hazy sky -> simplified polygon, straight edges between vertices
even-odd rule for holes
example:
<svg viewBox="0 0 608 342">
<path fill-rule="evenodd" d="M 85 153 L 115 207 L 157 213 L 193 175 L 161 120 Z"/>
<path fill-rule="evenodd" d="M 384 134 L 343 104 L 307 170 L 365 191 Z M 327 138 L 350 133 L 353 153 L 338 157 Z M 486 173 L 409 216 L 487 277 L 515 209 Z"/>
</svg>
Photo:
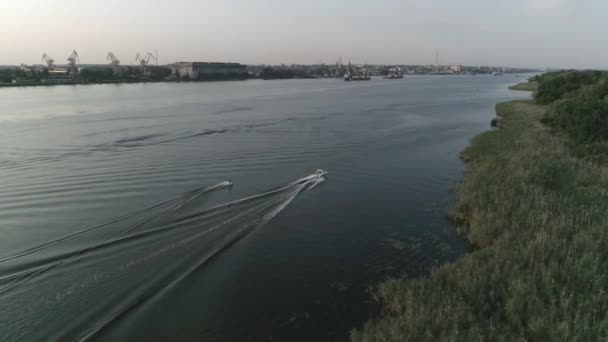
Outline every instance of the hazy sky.
<svg viewBox="0 0 608 342">
<path fill-rule="evenodd" d="M 158 50 L 161 64 L 179 60 L 216 61 L 232 61 L 246 63 L 334 63 L 339 56 L 357 63 L 434 64 L 436 49 L 440 49 L 440 63 L 447 64 L 548 67 L 608 68 L 608 1 L 602 0 L 300 0 L 102 0 L 0 0 L 0 64 L 40 63 L 41 53 L 46 52 L 59 63 L 63 63 L 73 49 L 77 50 L 83 63 L 104 63 L 108 51 L 113 51 L 124 65 L 132 63 L 136 53 Z"/>
</svg>

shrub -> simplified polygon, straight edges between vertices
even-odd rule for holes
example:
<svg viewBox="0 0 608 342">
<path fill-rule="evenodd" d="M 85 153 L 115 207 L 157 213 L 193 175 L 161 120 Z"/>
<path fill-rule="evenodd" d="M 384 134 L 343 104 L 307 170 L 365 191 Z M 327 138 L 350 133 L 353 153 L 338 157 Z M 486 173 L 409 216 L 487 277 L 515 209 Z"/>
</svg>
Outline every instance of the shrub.
<svg viewBox="0 0 608 342">
<path fill-rule="evenodd" d="M 536 101 L 541 104 L 549 104 L 553 102 L 573 95 L 580 89 L 585 86 L 595 84 L 603 77 L 608 76 L 608 73 L 600 71 L 566 71 L 562 72 L 554 72 L 538 76 L 539 85 L 538 90 L 535 95 Z"/>
<path fill-rule="evenodd" d="M 608 138 L 608 78 L 603 78 L 598 84 L 584 87 L 574 96 L 555 102 L 549 109 L 545 122 L 551 126 L 560 130 L 566 133 L 578 142 L 592 142 Z"/>
</svg>

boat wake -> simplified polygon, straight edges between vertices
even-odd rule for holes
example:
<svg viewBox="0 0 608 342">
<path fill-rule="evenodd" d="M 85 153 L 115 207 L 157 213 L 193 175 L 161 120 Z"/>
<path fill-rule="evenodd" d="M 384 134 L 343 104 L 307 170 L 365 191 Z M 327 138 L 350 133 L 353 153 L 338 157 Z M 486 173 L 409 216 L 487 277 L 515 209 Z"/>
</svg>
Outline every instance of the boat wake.
<svg viewBox="0 0 608 342">
<path fill-rule="evenodd" d="M 312 189 L 325 180 L 325 173 L 318 172 L 276 189 L 206 209 L 200 209 L 205 194 L 232 186 L 228 181 L 190 191 L 180 196 L 105 223 L 87 228 L 31 248 L 0 260 L 0 305 L 2 309 L 0 320 L 0 340 L 86 340 L 96 337 L 115 322 L 144 303 L 169 291 L 194 272 L 244 237 L 276 216 L 301 194 Z"/>
</svg>

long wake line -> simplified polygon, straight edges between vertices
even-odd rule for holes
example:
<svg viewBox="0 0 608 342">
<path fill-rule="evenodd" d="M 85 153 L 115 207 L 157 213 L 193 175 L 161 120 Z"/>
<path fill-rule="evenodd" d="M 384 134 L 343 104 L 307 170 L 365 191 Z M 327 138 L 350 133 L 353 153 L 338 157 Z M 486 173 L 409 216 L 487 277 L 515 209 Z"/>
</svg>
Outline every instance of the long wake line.
<svg viewBox="0 0 608 342">
<path fill-rule="evenodd" d="M 87 233 L 103 228 L 115 223 L 120 222 L 138 215 L 143 214 L 164 206 L 175 203 L 179 201 L 183 203 L 187 202 L 189 198 L 195 199 L 191 196 L 200 196 L 201 194 L 225 188 L 231 185 L 231 183 L 227 181 L 211 186 L 205 187 L 187 192 L 178 197 L 167 200 L 152 206 L 129 214 L 107 222 L 94 226 L 85 229 L 62 237 L 42 244 L 5 258 L 0 259 L 0 264 L 25 256 L 35 253 L 53 246 L 61 242 L 64 242 Z"/>
<path fill-rule="evenodd" d="M 0 317 L 0 332 L 9 340 L 88 340 L 100 336 L 127 315 L 134 313 L 152 299 L 162 297 L 174 289 L 185 279 L 239 241 L 277 216 L 301 194 L 314 188 L 325 180 L 324 174 L 316 173 L 271 190 L 209 208 L 196 210 L 206 194 L 231 187 L 232 183 L 228 181 L 196 189 L 149 207 L 101 224 L 86 228 L 28 249 L 0 260 L 0 304 L 6 317 Z"/>
</svg>

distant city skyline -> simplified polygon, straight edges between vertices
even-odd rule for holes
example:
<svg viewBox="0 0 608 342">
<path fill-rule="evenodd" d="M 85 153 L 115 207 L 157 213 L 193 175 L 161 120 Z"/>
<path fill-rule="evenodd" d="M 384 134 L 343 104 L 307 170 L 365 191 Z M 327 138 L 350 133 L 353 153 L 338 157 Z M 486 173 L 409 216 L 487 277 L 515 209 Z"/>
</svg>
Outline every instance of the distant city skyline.
<svg viewBox="0 0 608 342">
<path fill-rule="evenodd" d="M 76 1 L 21 0 L 5 2 L 0 10 L 0 64 L 39 64 L 45 51 L 61 65 L 75 48 L 78 52 L 82 63 L 106 63 L 106 55 L 110 50 L 125 64 L 133 64 L 137 52 L 158 52 L 161 64 L 177 61 L 229 61 L 250 64 L 333 64 L 341 56 L 347 62 L 377 64 L 434 64 L 438 48 L 440 52 L 440 64 L 482 65 L 549 68 L 608 68 L 608 47 L 605 43 L 604 23 L 608 21 L 608 3 L 600 0 L 515 0 L 507 1 L 459 0 L 447 1 L 435 0 L 322 1 L 236 0 L 212 1 L 176 0 L 170 2 L 134 0 Z"/>
</svg>

